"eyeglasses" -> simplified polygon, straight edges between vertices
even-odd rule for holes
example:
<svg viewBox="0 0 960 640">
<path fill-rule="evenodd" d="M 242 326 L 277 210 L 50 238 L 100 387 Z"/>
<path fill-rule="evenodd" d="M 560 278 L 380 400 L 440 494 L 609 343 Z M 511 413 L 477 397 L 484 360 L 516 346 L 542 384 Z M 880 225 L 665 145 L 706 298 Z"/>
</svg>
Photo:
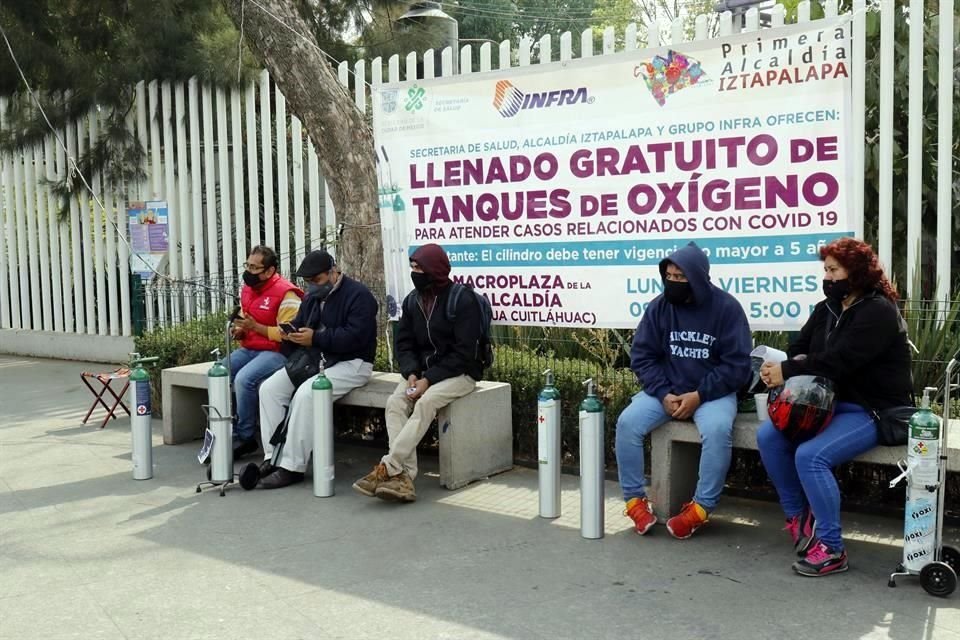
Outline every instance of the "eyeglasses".
<svg viewBox="0 0 960 640">
<path fill-rule="evenodd" d="M 261 273 L 265 271 L 266 267 L 260 265 L 256 265 L 248 263 L 242 265 L 245 270 L 251 272 L 249 273 L 257 274 Z"/>
</svg>

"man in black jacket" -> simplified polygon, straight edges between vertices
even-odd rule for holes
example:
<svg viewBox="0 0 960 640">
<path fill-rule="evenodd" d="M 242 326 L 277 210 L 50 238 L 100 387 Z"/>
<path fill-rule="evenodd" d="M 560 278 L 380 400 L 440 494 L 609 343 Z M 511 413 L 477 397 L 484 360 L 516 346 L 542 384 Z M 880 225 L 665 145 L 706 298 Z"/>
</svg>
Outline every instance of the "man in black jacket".
<svg viewBox="0 0 960 640">
<path fill-rule="evenodd" d="M 483 371 L 479 348 L 483 330 L 481 308 L 474 294 L 465 290 L 456 300 L 455 322 L 451 323 L 446 309 L 451 292 L 450 265 L 447 254 L 437 244 L 428 244 L 419 248 L 410 258 L 411 275 L 415 288 L 413 299 L 405 302 L 395 337 L 395 353 L 404 379 L 387 401 L 385 413 L 390 449 L 373 471 L 352 485 L 359 493 L 390 501 L 413 502 L 416 498 L 413 481 L 417 473 L 416 448 L 439 410 L 454 400 L 472 392 Z"/>
<path fill-rule="evenodd" d="M 265 462 L 261 467 L 259 487 L 266 489 L 280 488 L 301 481 L 313 448 L 313 416 L 312 385 L 316 371 L 301 365 L 323 363 L 325 374 L 332 384 L 334 401 L 365 384 L 372 373 L 377 344 L 376 320 L 378 305 L 373 295 L 364 285 L 341 274 L 327 251 L 316 250 L 307 255 L 294 275 L 304 279 L 311 285 L 292 324 L 293 331 L 284 332 L 288 366 L 269 377 L 260 387 L 260 423 Z M 275 449 L 269 442 L 275 431 L 283 425 L 284 418 L 288 422 L 286 439 L 276 466 L 269 465 Z"/>
</svg>

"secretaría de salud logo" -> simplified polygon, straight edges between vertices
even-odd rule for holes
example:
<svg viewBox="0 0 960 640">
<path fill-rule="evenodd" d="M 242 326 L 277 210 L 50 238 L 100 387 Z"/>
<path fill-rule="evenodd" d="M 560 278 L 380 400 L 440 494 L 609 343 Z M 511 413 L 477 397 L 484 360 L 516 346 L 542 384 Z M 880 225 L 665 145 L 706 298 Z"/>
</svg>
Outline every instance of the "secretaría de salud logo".
<svg viewBox="0 0 960 640">
<path fill-rule="evenodd" d="M 494 108 L 505 118 L 514 117 L 523 110 L 593 103 L 595 98 L 589 95 L 586 87 L 570 88 L 548 91 L 524 93 L 508 80 L 501 80 L 496 83 L 493 104 Z"/>
<path fill-rule="evenodd" d="M 648 89 L 659 106 L 664 106 L 668 97 L 684 89 L 709 82 L 708 78 L 702 69 L 699 61 L 691 57 L 673 50 L 669 50 L 667 56 L 656 56 L 646 62 L 641 63 L 634 67 L 634 77 L 642 77 Z"/>
</svg>

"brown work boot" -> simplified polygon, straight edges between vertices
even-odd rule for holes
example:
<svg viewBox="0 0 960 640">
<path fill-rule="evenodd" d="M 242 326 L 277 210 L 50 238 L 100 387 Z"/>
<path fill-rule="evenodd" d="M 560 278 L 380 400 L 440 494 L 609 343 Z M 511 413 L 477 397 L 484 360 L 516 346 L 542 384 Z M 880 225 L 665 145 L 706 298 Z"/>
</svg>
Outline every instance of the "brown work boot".
<svg viewBox="0 0 960 640">
<path fill-rule="evenodd" d="M 400 502 L 414 502 L 416 498 L 415 488 L 413 482 L 408 474 L 404 471 L 397 475 L 391 477 L 387 480 L 379 485 L 375 493 L 376 497 L 387 501 Z"/>
<path fill-rule="evenodd" d="M 379 463 L 374 467 L 372 471 L 362 478 L 356 481 L 352 486 L 357 492 L 369 497 L 375 497 L 378 486 L 389 479 L 389 476 L 386 467 L 383 463 Z"/>
</svg>

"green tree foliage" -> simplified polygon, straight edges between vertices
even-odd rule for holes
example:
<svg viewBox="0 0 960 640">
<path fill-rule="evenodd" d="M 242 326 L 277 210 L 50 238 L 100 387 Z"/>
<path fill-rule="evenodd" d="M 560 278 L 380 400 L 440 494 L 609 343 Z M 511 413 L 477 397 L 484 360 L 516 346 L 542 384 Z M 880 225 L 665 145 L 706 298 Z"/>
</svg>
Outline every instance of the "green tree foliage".
<svg viewBox="0 0 960 640">
<path fill-rule="evenodd" d="M 118 182 L 140 176 L 143 149 L 127 132 L 124 120 L 133 103 L 135 84 L 141 80 L 182 81 L 194 76 L 221 87 L 246 82 L 254 65 L 249 55 L 245 55 L 238 80 L 238 33 L 217 3 L 201 0 L 32 0 L 0 4 L 0 19 L 20 66 L 54 127 L 61 128 L 98 107 L 103 118 L 100 142 L 78 161 L 85 174 L 102 173 L 107 179 Z M 49 128 L 26 89 L 12 59 L 4 48 L 0 53 L 0 96 L 10 97 L 7 128 L 0 135 L 0 148 L 17 148 L 39 142 L 49 134 Z M 65 194 L 79 190 L 82 185 L 69 183 L 59 186 Z"/>
</svg>

